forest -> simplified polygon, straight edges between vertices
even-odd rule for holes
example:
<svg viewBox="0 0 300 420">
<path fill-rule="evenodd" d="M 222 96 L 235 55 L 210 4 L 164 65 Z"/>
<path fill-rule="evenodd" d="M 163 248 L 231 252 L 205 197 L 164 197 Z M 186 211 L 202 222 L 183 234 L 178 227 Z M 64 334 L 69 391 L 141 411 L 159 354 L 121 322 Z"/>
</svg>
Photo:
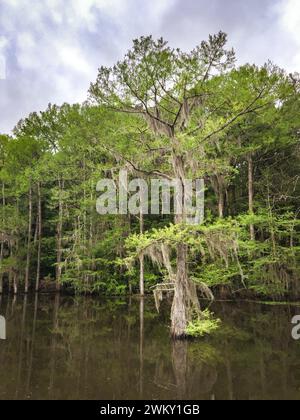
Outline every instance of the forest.
<svg viewBox="0 0 300 420">
<path fill-rule="evenodd" d="M 300 299 L 300 205 L 300 75 L 289 74 L 269 61 L 263 67 L 252 64 L 237 65 L 236 53 L 228 47 L 227 34 L 220 32 L 197 46 L 189 53 L 170 47 L 166 41 L 149 36 L 136 39 L 125 57 L 111 68 L 100 67 L 97 80 L 91 83 L 86 102 L 82 104 L 49 105 L 45 111 L 32 113 L 18 123 L 11 134 L 0 134 L 0 175 L 1 197 L 0 222 L 0 294 L 52 291 L 82 295 L 101 295 L 114 296 L 154 294 L 157 309 L 165 296 L 171 301 L 171 335 L 176 338 L 201 334 L 204 327 L 214 329 L 219 322 L 201 309 L 200 298 L 209 299 L 216 297 L 282 301 Z M 205 179 L 205 216 L 203 224 L 189 225 L 185 215 L 99 215 L 95 206 L 99 195 L 96 188 L 98 181 L 106 177 L 117 182 L 121 170 L 127 170 L 132 178 L 142 178 L 149 184 L 152 178 L 171 179 Z"/>
</svg>

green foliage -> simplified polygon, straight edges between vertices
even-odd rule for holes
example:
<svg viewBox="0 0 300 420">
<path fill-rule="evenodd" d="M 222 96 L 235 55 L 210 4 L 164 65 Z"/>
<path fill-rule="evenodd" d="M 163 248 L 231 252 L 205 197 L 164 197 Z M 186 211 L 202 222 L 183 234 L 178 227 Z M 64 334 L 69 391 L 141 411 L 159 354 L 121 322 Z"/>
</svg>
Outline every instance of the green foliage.
<svg viewBox="0 0 300 420">
<path fill-rule="evenodd" d="M 204 284 L 216 290 L 221 286 L 233 292 L 243 289 L 275 299 L 299 295 L 300 218 L 299 201 L 300 146 L 299 142 L 300 110 L 299 82 L 271 63 L 262 66 L 246 65 L 236 68 L 234 51 L 227 47 L 227 35 L 220 32 L 187 53 L 171 48 L 165 40 L 145 37 L 136 40 L 124 59 L 111 68 L 100 68 L 97 80 L 90 88 L 90 103 L 82 105 L 51 105 L 42 113 L 33 113 L 17 124 L 12 136 L 0 135 L 0 240 L 1 244 L 0 279 L 6 288 L 15 282 L 22 286 L 28 261 L 32 289 L 36 277 L 40 246 L 40 269 L 41 287 L 54 287 L 55 280 L 69 290 L 79 293 L 126 294 L 129 290 L 138 291 L 139 277 L 139 256 L 145 256 L 145 284 L 148 291 L 163 280 L 169 281 L 176 271 L 176 250 L 179 244 L 187 245 L 189 274 L 196 284 Z M 188 178 L 204 178 L 206 183 L 206 206 L 205 223 L 200 226 L 190 226 L 174 220 L 174 216 L 145 216 L 143 234 L 137 217 L 115 215 L 101 216 L 96 212 L 97 182 L 104 177 L 117 181 L 117 172 L 126 167 L 132 177 L 141 177 L 148 182 L 153 178 L 174 178 L 174 157 L 183 163 L 184 175 Z M 42 238 L 38 239 L 38 186 L 41 190 Z M 253 209 L 249 207 L 250 180 L 253 185 Z M 253 180 L 249 179 L 249 161 L 253 164 Z M 156 265 L 149 260 L 151 255 L 156 257 Z M 249 234 L 253 227 L 255 239 Z M 30 203 L 33 208 L 30 221 Z"/>
<path fill-rule="evenodd" d="M 188 336 L 197 338 L 201 338 L 207 335 L 210 335 L 214 333 L 219 329 L 221 325 L 221 321 L 219 319 L 215 319 L 212 313 L 207 310 L 206 309 L 203 313 L 203 319 L 199 319 L 195 320 L 192 322 L 190 322 L 187 328 L 186 332 Z"/>
</svg>

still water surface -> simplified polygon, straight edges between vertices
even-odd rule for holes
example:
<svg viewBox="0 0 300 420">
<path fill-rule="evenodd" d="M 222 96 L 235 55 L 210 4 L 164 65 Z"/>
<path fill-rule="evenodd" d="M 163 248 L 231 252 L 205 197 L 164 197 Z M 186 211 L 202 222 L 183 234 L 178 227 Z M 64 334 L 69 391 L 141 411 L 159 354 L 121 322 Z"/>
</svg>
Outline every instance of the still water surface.
<svg viewBox="0 0 300 420">
<path fill-rule="evenodd" d="M 254 303 L 216 303 L 212 309 L 223 321 L 223 327 L 216 336 L 201 341 L 172 343 L 168 334 L 168 307 L 158 316 L 152 299 L 103 300 L 95 298 L 75 298 L 43 295 L 38 297 L 1 298 L 0 315 L 6 318 L 6 340 L 0 340 L 0 400 L 11 399 L 172 399 L 223 399 L 227 400 L 250 399 L 300 399 L 300 343 L 291 338 L 291 318 L 300 312 L 300 306 L 271 306 Z"/>
</svg>

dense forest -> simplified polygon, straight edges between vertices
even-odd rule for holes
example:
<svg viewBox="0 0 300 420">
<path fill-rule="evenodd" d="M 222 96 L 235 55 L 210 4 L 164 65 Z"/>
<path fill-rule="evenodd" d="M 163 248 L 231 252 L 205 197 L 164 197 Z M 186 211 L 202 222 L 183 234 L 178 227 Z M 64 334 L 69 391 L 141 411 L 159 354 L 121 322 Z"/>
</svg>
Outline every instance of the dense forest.
<svg viewBox="0 0 300 420">
<path fill-rule="evenodd" d="M 300 228 L 300 78 L 298 74 L 290 75 L 270 62 L 261 67 L 248 64 L 237 67 L 234 50 L 227 49 L 227 36 L 221 32 L 202 43 L 189 53 L 171 47 L 162 39 L 143 37 L 134 41 L 132 48 L 121 61 L 111 68 L 100 67 L 96 82 L 91 84 L 86 104 L 50 106 L 43 112 L 33 113 L 17 124 L 11 135 L 0 135 L 0 175 L 1 197 L 0 224 L 0 293 L 9 291 L 15 294 L 32 291 L 53 290 L 84 294 L 98 293 L 112 295 L 154 293 L 157 307 L 165 294 L 173 298 L 171 335 L 182 338 L 189 330 L 198 332 L 202 323 L 214 323 L 201 310 L 198 298 L 249 296 L 272 299 L 292 299 L 300 296 L 299 272 Z M 147 183 L 152 178 L 205 179 L 205 222 L 199 225 L 188 225 L 185 215 L 98 215 L 96 207 L 98 181 L 107 177 L 117 182 L 119 172 L 126 169 L 133 178 L 143 178 Z"/>
</svg>

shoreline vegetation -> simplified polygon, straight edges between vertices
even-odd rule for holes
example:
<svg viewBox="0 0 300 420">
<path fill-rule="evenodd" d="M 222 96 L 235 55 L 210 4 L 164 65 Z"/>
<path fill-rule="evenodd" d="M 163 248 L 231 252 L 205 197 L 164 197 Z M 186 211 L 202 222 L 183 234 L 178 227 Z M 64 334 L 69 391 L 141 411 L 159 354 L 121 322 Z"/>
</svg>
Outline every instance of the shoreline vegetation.
<svg viewBox="0 0 300 420">
<path fill-rule="evenodd" d="M 275 302 L 300 299 L 300 78 L 298 74 L 289 74 L 270 62 L 261 67 L 249 64 L 237 67 L 235 53 L 228 47 L 226 34 L 220 31 L 188 53 L 172 48 L 162 39 L 155 40 L 150 36 L 137 39 L 122 61 L 111 68 L 100 67 L 97 79 L 90 87 L 88 101 L 83 104 L 50 105 L 45 111 L 31 114 L 17 124 L 12 135 L 0 134 L 0 294 L 9 292 L 13 294 L 46 291 L 80 294 L 118 295 L 154 293 L 157 310 L 164 298 L 171 299 L 171 334 L 173 338 L 185 338 L 192 325 L 202 326 L 207 319 L 200 302 L 201 298 L 270 300 Z M 186 179 L 203 179 L 205 184 L 205 221 L 200 225 L 188 225 L 184 202 L 182 214 L 167 215 L 99 215 L 95 209 L 99 194 L 96 189 L 99 180 L 108 178 L 117 184 L 118 174 L 126 169 L 132 178 L 141 178 L 150 185 L 152 178 L 179 179 L 183 187 Z"/>
</svg>

